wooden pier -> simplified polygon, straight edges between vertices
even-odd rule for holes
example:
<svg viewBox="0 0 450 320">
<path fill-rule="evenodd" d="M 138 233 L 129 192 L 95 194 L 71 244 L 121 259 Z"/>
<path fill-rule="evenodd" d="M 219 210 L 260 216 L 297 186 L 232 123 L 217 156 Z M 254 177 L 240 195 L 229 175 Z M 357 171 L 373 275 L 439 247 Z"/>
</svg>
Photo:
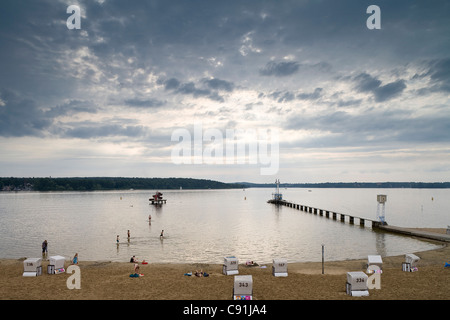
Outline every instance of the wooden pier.
<svg viewBox="0 0 450 320">
<path fill-rule="evenodd" d="M 387 223 L 383 223 L 379 221 L 350 215 L 336 212 L 298 204 L 284 200 L 271 199 L 267 202 L 274 204 L 281 205 L 316 215 L 323 216 L 327 218 L 342 222 L 347 222 L 353 225 L 356 219 L 360 226 L 365 227 L 367 223 L 371 224 L 371 228 L 376 228 L 382 225 L 387 225 Z"/>
<path fill-rule="evenodd" d="M 419 230 L 412 228 L 405 228 L 393 226 L 389 226 L 386 222 L 382 223 L 381 221 L 358 217 L 346 214 L 338 213 L 333 211 L 320 209 L 314 207 L 297 204 L 284 200 L 271 199 L 267 202 L 278 205 L 281 205 L 299 210 L 316 215 L 323 216 L 327 218 L 342 222 L 347 222 L 352 225 L 355 224 L 355 219 L 359 220 L 359 224 L 362 228 L 366 226 L 366 222 L 370 223 L 372 228 L 375 229 L 388 232 L 427 239 L 445 242 L 450 242 L 450 234 L 441 234 Z"/>
</svg>

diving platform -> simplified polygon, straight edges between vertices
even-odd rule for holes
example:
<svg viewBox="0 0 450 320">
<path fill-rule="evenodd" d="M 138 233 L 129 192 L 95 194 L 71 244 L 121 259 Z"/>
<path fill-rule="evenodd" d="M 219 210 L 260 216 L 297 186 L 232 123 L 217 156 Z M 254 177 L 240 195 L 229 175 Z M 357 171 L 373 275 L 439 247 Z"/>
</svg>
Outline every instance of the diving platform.
<svg viewBox="0 0 450 320">
<path fill-rule="evenodd" d="M 160 192 L 156 192 L 150 199 L 149 197 L 150 204 L 155 205 L 160 205 L 165 204 L 167 200 L 162 198 L 163 194 Z"/>
</svg>

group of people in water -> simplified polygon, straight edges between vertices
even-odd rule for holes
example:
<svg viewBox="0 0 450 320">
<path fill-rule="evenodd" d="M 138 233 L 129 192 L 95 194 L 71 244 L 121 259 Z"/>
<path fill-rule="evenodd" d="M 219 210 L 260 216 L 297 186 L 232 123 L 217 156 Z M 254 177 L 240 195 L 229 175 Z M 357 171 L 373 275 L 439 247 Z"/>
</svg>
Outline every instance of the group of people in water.
<svg viewBox="0 0 450 320">
<path fill-rule="evenodd" d="M 130 230 L 127 230 L 127 239 L 129 243 L 131 238 Z M 116 237 L 116 244 L 119 245 L 120 241 L 120 237 L 118 234 Z M 161 241 L 164 237 L 164 230 L 161 230 L 160 237 Z M 44 244 L 43 245 L 44 247 Z"/>
<path fill-rule="evenodd" d="M 130 262 L 134 263 L 134 271 L 136 275 L 138 275 L 143 276 L 139 274 L 139 262 L 135 256 L 133 256 L 130 260 Z M 42 258 L 46 258 L 48 254 L 48 241 L 44 240 L 42 244 Z M 74 257 L 71 259 L 71 263 L 75 265 L 79 264 L 78 263 L 78 253 L 75 253 Z M 131 236 L 130 230 L 127 230 L 127 238 L 128 242 L 130 242 Z M 117 235 L 116 240 L 117 246 L 119 245 L 120 241 L 120 237 L 121 236 Z M 161 241 L 164 237 L 164 230 L 161 230 L 160 237 Z M 151 215 L 149 215 L 149 223 L 151 223 Z M 147 264 L 147 263 L 144 259 L 142 262 L 143 264 Z"/>
<path fill-rule="evenodd" d="M 139 273 L 139 262 L 135 256 L 133 256 L 130 260 L 130 262 L 134 263 L 134 271 L 135 275 L 143 276 Z M 43 258 L 47 258 L 48 254 L 48 241 L 44 240 L 42 244 L 42 256 Z M 79 264 L 78 263 L 78 253 L 75 253 L 74 257 L 71 259 L 71 263 L 75 265 Z M 131 236 L 130 230 L 127 230 L 127 238 L 128 242 L 130 242 Z M 119 245 L 120 241 L 120 237 L 121 236 L 117 235 L 116 240 L 117 246 Z M 161 230 L 160 237 L 161 241 L 164 237 L 164 230 Z M 149 215 L 149 222 L 151 225 L 151 215 Z M 146 264 L 148 263 L 144 260 L 143 259 L 142 264 Z"/>
</svg>

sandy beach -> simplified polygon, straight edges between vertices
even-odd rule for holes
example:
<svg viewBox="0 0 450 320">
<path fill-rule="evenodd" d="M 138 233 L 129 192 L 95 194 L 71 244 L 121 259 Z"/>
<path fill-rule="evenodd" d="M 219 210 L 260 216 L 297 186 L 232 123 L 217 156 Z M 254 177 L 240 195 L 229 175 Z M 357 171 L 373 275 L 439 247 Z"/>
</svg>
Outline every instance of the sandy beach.
<svg viewBox="0 0 450 320">
<path fill-rule="evenodd" d="M 68 289 L 66 284 L 69 274 L 65 273 L 53 275 L 46 274 L 48 261 L 42 261 L 43 275 L 36 277 L 23 277 L 23 259 L 0 259 L 0 300 L 231 300 L 232 296 L 234 276 L 222 275 L 222 264 L 166 264 L 152 263 L 140 265 L 140 273 L 144 275 L 136 279 L 128 276 L 134 272 L 132 263 L 126 262 L 94 261 L 79 261 L 81 289 Z M 381 289 L 370 289 L 368 297 L 351 297 L 345 293 L 346 273 L 352 271 L 366 271 L 366 259 L 330 262 L 325 260 L 323 275 L 321 262 L 289 263 L 288 270 L 288 277 L 273 277 L 271 264 L 252 267 L 248 267 L 243 264 L 239 266 L 239 275 L 253 275 L 253 300 L 439 300 L 448 300 L 450 296 L 450 267 L 444 267 L 446 261 L 450 263 L 450 246 L 442 242 L 442 247 L 435 250 L 414 253 L 421 258 L 416 272 L 403 272 L 401 267 L 404 260 L 404 255 L 383 258 L 383 272 L 381 276 Z M 201 270 L 208 273 L 208 277 L 188 276 L 184 274 Z M 67 260 L 66 268 L 70 265 Z"/>
</svg>

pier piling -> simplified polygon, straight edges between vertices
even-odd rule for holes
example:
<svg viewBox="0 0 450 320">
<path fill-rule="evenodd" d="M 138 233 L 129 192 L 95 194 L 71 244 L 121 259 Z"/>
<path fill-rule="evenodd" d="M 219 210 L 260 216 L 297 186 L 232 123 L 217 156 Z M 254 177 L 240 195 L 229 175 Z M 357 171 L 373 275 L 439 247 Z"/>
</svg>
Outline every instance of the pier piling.
<svg viewBox="0 0 450 320">
<path fill-rule="evenodd" d="M 370 220 L 372 228 L 376 228 L 388 224 L 382 222 L 354 216 L 344 214 L 322 209 L 304 205 L 298 204 L 284 200 L 278 200 L 272 199 L 267 202 L 270 203 L 281 205 L 316 215 L 323 216 L 345 223 L 346 221 L 346 216 L 348 216 L 348 220 L 349 224 L 354 225 L 355 223 L 355 218 L 359 219 L 359 225 L 362 227 L 366 227 L 365 222 Z"/>
</svg>

